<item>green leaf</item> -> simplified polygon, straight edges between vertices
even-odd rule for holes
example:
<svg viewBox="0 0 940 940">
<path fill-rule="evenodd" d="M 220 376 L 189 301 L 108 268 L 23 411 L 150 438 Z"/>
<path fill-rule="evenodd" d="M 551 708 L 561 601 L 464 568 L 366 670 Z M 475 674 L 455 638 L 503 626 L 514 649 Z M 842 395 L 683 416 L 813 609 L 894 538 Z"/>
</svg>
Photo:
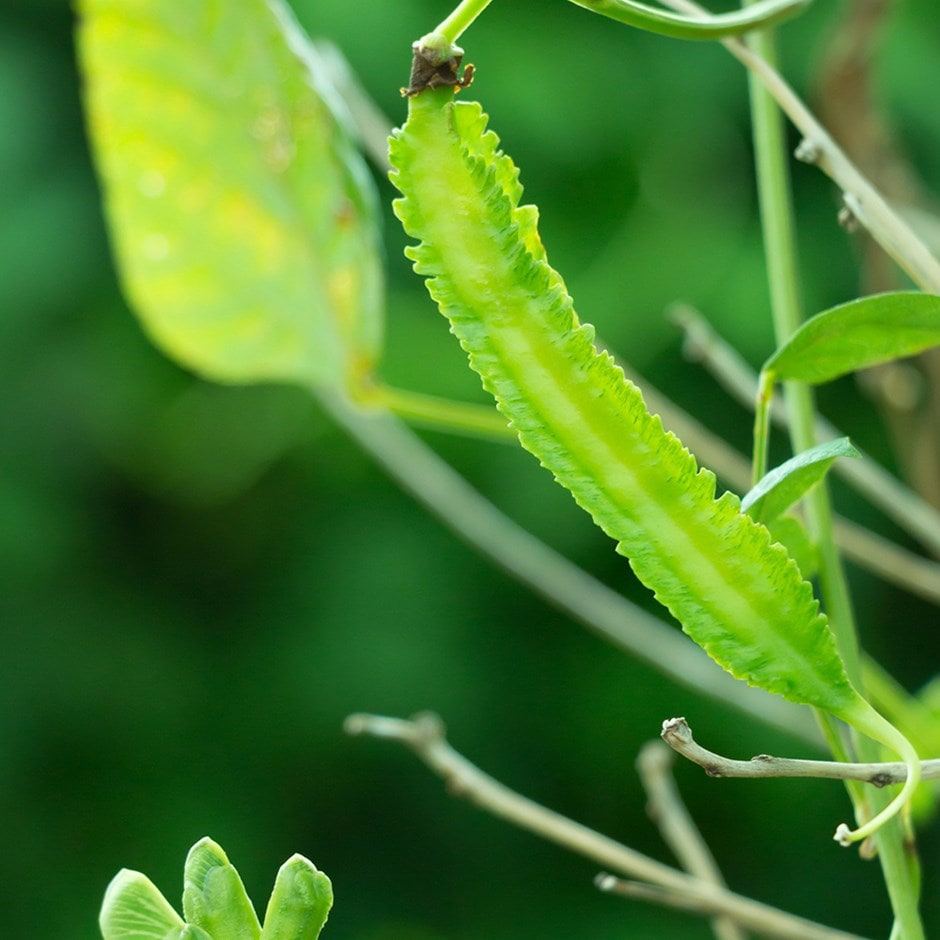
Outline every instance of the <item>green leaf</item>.
<svg viewBox="0 0 940 940">
<path fill-rule="evenodd" d="M 123 868 L 111 881 L 106 891 L 99 917 L 99 924 L 104 940 L 175 940 L 185 927 L 183 920 L 149 878 L 141 873 Z"/>
<path fill-rule="evenodd" d="M 316 940 L 327 920 L 333 901 L 332 887 L 329 878 L 316 869 L 311 861 L 296 853 L 283 864 L 278 873 L 273 891 L 265 913 L 262 940 Z"/>
<path fill-rule="evenodd" d="M 184 870 L 183 908 L 186 921 L 223 940 L 231 937 L 240 940 L 257 940 L 261 934 L 260 924 L 239 875 L 221 848 L 209 838 L 203 838 L 192 847 L 187 857 Z"/>
<path fill-rule="evenodd" d="M 814 578 L 817 573 L 819 564 L 819 555 L 818 550 L 800 519 L 792 515 L 782 515 L 766 523 L 773 540 L 782 544 L 790 556 L 796 563 L 804 579 Z"/>
<path fill-rule="evenodd" d="M 766 474 L 742 499 L 741 507 L 754 519 L 765 524 L 775 519 L 797 502 L 814 486 L 821 481 L 837 457 L 861 457 L 848 438 L 840 438 L 816 446 L 795 456 Z"/>
<path fill-rule="evenodd" d="M 765 362 L 764 370 L 783 380 L 796 380 L 817 384 L 829 381 L 849 373 L 891 360 L 912 355 L 940 344 L 940 297 L 916 292 L 898 292 L 869 296 L 825 311 L 811 318 Z"/>
<path fill-rule="evenodd" d="M 364 165 L 333 108 L 337 100 L 315 51 L 281 0 L 241 0 L 237 4 L 200 0 L 80 0 L 79 46 L 91 138 L 104 191 L 113 245 L 127 293 L 148 334 L 165 352 L 187 367 L 210 378 L 227 382 L 282 381 L 337 386 L 370 370 L 380 344 L 382 291 L 374 189 Z"/>
</svg>

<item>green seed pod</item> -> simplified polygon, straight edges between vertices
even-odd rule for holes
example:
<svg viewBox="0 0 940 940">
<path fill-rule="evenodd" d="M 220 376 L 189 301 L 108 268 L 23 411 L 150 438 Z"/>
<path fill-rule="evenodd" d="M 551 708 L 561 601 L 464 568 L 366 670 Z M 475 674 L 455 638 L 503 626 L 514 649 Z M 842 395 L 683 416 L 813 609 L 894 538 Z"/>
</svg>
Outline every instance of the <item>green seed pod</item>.
<svg viewBox="0 0 940 940">
<path fill-rule="evenodd" d="M 867 704 L 849 681 L 827 622 L 797 566 L 765 528 L 740 511 L 740 500 L 729 492 L 716 499 L 715 480 L 645 406 L 640 390 L 630 383 L 609 354 L 594 347 L 592 326 L 580 323 L 560 275 L 550 267 L 536 229 L 537 209 L 519 205 L 522 190 L 513 161 L 500 151 L 479 104 L 454 102 L 454 87 L 430 89 L 409 98 L 409 120 L 391 139 L 392 180 L 404 196 L 394 207 L 408 234 L 419 242 L 407 252 L 489 392 L 527 450 L 534 454 L 617 544 L 639 578 L 708 654 L 736 677 L 792 700 L 828 711 L 903 754 L 911 775 L 902 798 L 906 801 L 919 770 L 911 745 Z M 855 835 L 840 830 L 840 842 L 869 834 L 868 826 Z"/>
</svg>

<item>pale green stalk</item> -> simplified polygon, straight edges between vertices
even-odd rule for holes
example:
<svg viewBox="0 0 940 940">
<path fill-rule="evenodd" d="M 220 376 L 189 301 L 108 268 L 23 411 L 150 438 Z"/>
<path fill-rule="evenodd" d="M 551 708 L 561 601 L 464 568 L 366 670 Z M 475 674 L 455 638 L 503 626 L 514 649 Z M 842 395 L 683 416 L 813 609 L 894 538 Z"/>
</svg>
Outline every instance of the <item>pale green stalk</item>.
<svg viewBox="0 0 940 940">
<path fill-rule="evenodd" d="M 813 163 L 836 183 L 843 191 L 847 207 L 893 260 L 925 291 L 940 294 L 940 262 L 912 229 L 887 203 L 881 195 L 856 168 L 771 64 L 748 45 L 736 39 L 722 39 L 723 46 L 757 76 L 806 139 L 800 153 L 801 158 Z M 665 6 L 692 14 L 706 15 L 707 11 L 692 0 L 661 0 Z"/>
<path fill-rule="evenodd" d="M 439 24 L 433 33 L 440 36 L 453 46 L 462 34 L 484 10 L 492 0 L 463 0 L 453 12 L 443 21 Z"/>
<path fill-rule="evenodd" d="M 755 415 L 752 472 L 752 485 L 756 485 L 768 471 L 768 465 L 771 419 L 770 415 L 773 398 L 775 381 L 772 373 L 761 373 L 757 398 L 755 405 Z"/>
<path fill-rule="evenodd" d="M 445 399 L 440 397 L 383 385 L 376 385 L 367 389 L 355 391 L 356 402 L 370 409 L 386 410 L 416 425 L 435 430 L 498 441 L 516 443 L 518 438 L 506 421 L 493 407 Z"/>
<path fill-rule="evenodd" d="M 758 183 L 771 297 L 777 343 L 785 341 L 802 322 L 793 220 L 783 122 L 772 96 L 753 74 L 749 73 Z M 806 500 L 807 523 L 820 551 L 820 585 L 831 623 L 850 678 L 857 688 L 862 688 L 861 666 L 853 613 L 838 552 L 835 545 L 828 492 L 824 485 L 817 487 Z M 924 932 L 918 909 L 918 890 L 905 853 L 901 820 L 893 819 L 874 836 L 897 925 L 905 940 L 923 940 Z M 790 383 L 785 387 L 793 449 L 797 453 L 814 445 L 815 408 L 812 392 L 807 386 Z M 776 57 L 773 37 L 767 32 L 750 39 L 749 46 L 766 62 L 773 64 Z M 874 743 L 858 736 L 856 746 L 862 761 L 877 759 L 878 750 Z M 868 797 L 876 814 L 889 802 L 885 794 L 875 794 Z"/>
</svg>

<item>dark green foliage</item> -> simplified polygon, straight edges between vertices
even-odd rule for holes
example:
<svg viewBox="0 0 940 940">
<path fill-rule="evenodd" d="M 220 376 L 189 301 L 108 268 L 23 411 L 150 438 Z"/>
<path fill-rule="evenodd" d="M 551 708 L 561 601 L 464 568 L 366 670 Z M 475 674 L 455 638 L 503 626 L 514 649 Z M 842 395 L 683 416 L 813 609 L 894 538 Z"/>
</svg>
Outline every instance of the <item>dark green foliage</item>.
<svg viewBox="0 0 940 940">
<path fill-rule="evenodd" d="M 5 931 L 11 936 L 94 940 L 102 888 L 120 864 L 144 869 L 161 885 L 177 885 L 181 853 L 206 830 L 229 848 L 253 896 L 262 897 L 279 862 L 295 849 L 321 860 L 335 880 L 341 909 L 323 935 L 356 940 L 527 940 L 558 935 L 604 940 L 614 935 L 703 938 L 704 924 L 594 895 L 585 865 L 452 801 L 409 758 L 341 738 L 342 717 L 359 708 L 406 714 L 431 706 L 446 715 L 456 745 L 515 786 L 610 833 L 629 829 L 637 847 L 659 855 L 660 840 L 644 822 L 631 758 L 667 715 L 686 713 L 704 742 L 743 757 L 760 752 L 797 753 L 801 745 L 749 723 L 632 663 L 491 570 L 426 517 L 298 394 L 286 389 L 218 389 L 176 369 L 145 341 L 116 289 L 80 115 L 69 6 L 64 0 L 10 0 L 0 18 L 0 384 L 0 580 L 3 775 Z M 685 363 L 662 309 L 675 296 L 697 303 L 756 365 L 773 349 L 753 201 L 742 75 L 720 50 L 639 35 L 559 1 L 546 17 L 546 0 L 501 2 L 473 30 L 476 89 L 526 173 L 527 197 L 541 205 L 541 229 L 584 314 L 628 361 L 744 450 L 751 426 L 701 371 Z M 839 894 L 853 900 L 840 923 L 864 935 L 887 935 L 878 875 L 873 865 L 848 865 L 826 829 L 845 809 L 844 794 L 823 782 L 717 782 L 680 767 L 680 783 L 735 888 L 829 921 Z M 432 442 L 499 503 L 578 562 L 638 599 L 644 594 L 590 523 L 524 454 L 435 437 Z M 409 45 L 443 8 L 429 0 L 297 0 L 295 7 L 308 31 L 335 39 L 391 119 L 401 122 Z M 466 398 L 483 394 L 400 253 L 404 239 L 387 213 L 391 322 L 385 375 L 399 384 Z M 930 76 L 940 35 L 932 0 L 900 4 L 880 58 L 885 98 L 930 189 L 940 190 L 940 117 Z M 880 656 L 912 688 L 927 680 L 940 652 L 933 609 L 877 582 L 859 582 L 862 630 Z M 835 194 L 812 170 L 798 172 L 797 212 L 804 221 L 806 307 L 823 310 L 857 294 L 853 253 L 834 221 Z M 870 419 L 869 403 L 845 382 L 824 392 L 824 407 L 865 449 L 890 462 L 887 440 Z M 819 3 L 784 32 L 784 64 L 804 88 L 832 10 Z M 731 826 L 773 840 L 772 859 L 755 866 L 753 838 L 729 839 Z M 813 849 L 814 880 L 804 875 L 808 833 L 822 836 Z M 925 908 L 936 930 L 940 897 L 928 892 Z M 928 841 L 922 852 L 935 871 L 937 845 Z M 60 880 L 53 904 L 47 879 Z"/>
</svg>

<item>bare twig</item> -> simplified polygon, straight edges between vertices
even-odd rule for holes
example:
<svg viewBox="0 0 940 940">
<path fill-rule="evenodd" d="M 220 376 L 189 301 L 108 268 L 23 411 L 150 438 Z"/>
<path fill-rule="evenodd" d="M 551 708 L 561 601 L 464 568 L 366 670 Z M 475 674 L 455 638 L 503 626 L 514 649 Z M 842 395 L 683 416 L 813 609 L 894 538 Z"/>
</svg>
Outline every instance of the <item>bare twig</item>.
<svg viewBox="0 0 940 940">
<path fill-rule="evenodd" d="M 887 253 L 925 291 L 940 293 L 940 263 L 907 224 L 887 203 L 880 194 L 856 168 L 781 76 L 772 66 L 741 41 L 730 39 L 721 41 L 726 48 L 760 79 L 785 114 L 804 136 L 805 140 L 800 152 L 801 158 L 813 163 L 841 188 L 845 202 L 858 222 L 864 226 Z M 703 13 L 703 8 L 689 0 L 664 0 L 665 5 L 680 12 Z"/>
<path fill-rule="evenodd" d="M 636 879 L 690 900 L 689 905 L 710 915 L 725 914 L 741 925 L 763 936 L 792 940 L 861 940 L 857 936 L 820 925 L 741 896 L 659 862 L 536 803 L 512 790 L 480 770 L 451 748 L 445 739 L 442 724 L 435 716 L 424 714 L 409 720 L 359 714 L 348 717 L 344 727 L 349 734 L 363 734 L 394 740 L 407 745 L 427 766 L 444 779 L 450 791 L 489 812 L 629 878 Z"/>
<path fill-rule="evenodd" d="M 657 826 L 664 839 L 686 872 L 723 888 L 726 884 L 717 863 L 683 802 L 671 771 L 675 754 L 661 741 L 653 740 L 644 745 L 637 759 L 636 766 L 648 798 L 647 813 Z M 744 940 L 745 934 L 732 919 L 723 915 L 712 918 L 712 930 L 718 940 Z M 647 891 L 657 892 L 654 902 L 668 905 L 677 899 L 681 903 L 688 899 L 678 898 L 671 892 L 662 892 L 634 882 L 619 882 L 612 888 L 605 882 L 596 882 L 602 890 L 613 890 L 619 894 L 621 884 Z"/>
<path fill-rule="evenodd" d="M 713 904 L 706 901 L 694 900 L 669 890 L 659 888 L 640 882 L 620 879 L 608 873 L 602 872 L 595 879 L 595 885 L 598 889 L 607 893 L 611 893 L 634 900 L 638 900 L 681 911 L 702 916 L 715 916 L 718 912 Z"/>
<path fill-rule="evenodd" d="M 902 783 L 908 778 L 904 763 L 852 763 L 793 759 L 759 755 L 747 761 L 730 759 L 705 749 L 694 740 L 690 727 L 684 718 L 672 718 L 663 723 L 662 738 L 676 752 L 702 767 L 709 776 L 743 778 L 816 778 L 860 781 L 879 787 Z M 940 779 L 940 758 L 922 762 L 922 780 Z"/>
</svg>

